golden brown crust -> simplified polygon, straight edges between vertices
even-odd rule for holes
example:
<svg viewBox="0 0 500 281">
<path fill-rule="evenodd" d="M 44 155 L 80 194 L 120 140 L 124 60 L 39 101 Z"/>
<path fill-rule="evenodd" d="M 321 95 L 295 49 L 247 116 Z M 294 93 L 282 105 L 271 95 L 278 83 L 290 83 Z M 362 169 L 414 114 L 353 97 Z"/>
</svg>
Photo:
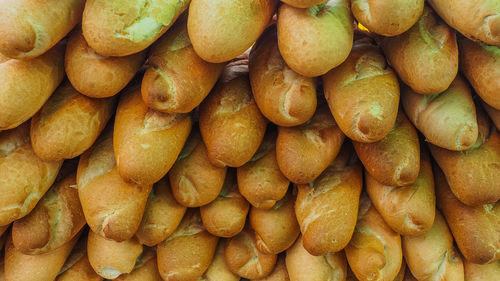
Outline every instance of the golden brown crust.
<svg viewBox="0 0 500 281">
<path fill-rule="evenodd" d="M 118 277 L 113 281 L 162 281 L 158 270 L 156 254 L 155 250 L 151 248 L 147 248 L 141 255 L 135 265 L 133 271 L 127 274 L 123 274 Z"/>
<path fill-rule="evenodd" d="M 498 261 L 488 264 L 483 265 L 477 264 L 464 260 L 464 264 L 465 278 L 466 281 L 475 281 L 490 280 L 494 280 L 500 276 L 500 261 Z"/>
<path fill-rule="evenodd" d="M 306 8 L 321 4 L 327 1 L 328 0 L 282 0 L 281 2 L 285 3 L 291 6 L 299 8 Z"/>
<path fill-rule="evenodd" d="M 261 279 L 255 279 L 249 281 L 290 281 L 289 275 L 286 267 L 285 256 L 286 255 L 280 255 L 277 261 L 273 271 L 267 276 Z"/>
<path fill-rule="evenodd" d="M 101 281 L 104 279 L 97 274 L 91 266 L 87 255 L 85 250 L 81 255 L 82 255 L 77 262 L 68 269 L 63 272 L 59 274 L 55 281 Z"/>
<path fill-rule="evenodd" d="M 239 281 L 240 277 L 232 273 L 227 266 L 225 262 L 225 254 L 226 240 L 220 239 L 214 256 L 212 262 L 206 271 L 200 279 L 200 281 Z"/>
<path fill-rule="evenodd" d="M 487 104 L 483 101 L 481 102 L 484 108 L 494 124 L 498 131 L 499 129 L 500 131 L 500 110 L 495 109 Z"/>
</svg>

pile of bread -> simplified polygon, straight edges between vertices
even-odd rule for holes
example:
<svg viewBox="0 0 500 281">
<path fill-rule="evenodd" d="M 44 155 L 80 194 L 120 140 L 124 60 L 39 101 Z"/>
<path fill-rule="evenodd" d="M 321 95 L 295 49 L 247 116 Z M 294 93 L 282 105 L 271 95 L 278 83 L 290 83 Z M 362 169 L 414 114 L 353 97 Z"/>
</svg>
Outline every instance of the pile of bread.
<svg viewBox="0 0 500 281">
<path fill-rule="evenodd" d="M 400 280 L 500 281 L 500 1 L 492 0 L 281 0 L 0 0 L 0 250 L 0 281 L 111 280 L 219 281 L 254 280 L 281 281 Z"/>
</svg>

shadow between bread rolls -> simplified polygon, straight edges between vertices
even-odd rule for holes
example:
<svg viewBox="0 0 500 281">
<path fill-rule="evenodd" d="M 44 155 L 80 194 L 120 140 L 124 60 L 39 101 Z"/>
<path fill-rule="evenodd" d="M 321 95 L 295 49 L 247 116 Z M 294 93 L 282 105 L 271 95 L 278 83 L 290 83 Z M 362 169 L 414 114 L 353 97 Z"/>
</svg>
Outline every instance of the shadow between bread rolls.
<svg viewBox="0 0 500 281">
<path fill-rule="evenodd" d="M 231 272 L 228 267 L 225 261 L 225 255 L 226 239 L 220 239 L 216 249 L 214 256 L 210 265 L 203 275 L 199 280 L 202 281 L 239 281 L 240 277 Z"/>
</svg>

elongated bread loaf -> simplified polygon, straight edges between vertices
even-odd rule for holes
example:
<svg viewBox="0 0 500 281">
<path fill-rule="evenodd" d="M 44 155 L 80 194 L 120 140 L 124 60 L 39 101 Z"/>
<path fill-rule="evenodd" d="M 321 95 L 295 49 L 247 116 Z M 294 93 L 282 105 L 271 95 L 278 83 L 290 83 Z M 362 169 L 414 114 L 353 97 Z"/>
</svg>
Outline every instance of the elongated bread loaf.
<svg viewBox="0 0 500 281">
<path fill-rule="evenodd" d="M 498 261 L 488 264 L 483 265 L 477 264 L 464 260 L 465 281 L 472 281 L 493 280 L 497 279 L 500 275 L 500 261 Z"/>
<path fill-rule="evenodd" d="M 225 254 L 226 240 L 220 239 L 214 256 L 212 262 L 206 271 L 203 275 L 199 280 L 202 281 L 239 281 L 240 277 L 231 272 L 227 266 L 225 262 Z"/>
<path fill-rule="evenodd" d="M 285 254 L 283 254 L 279 256 L 274 269 L 269 275 L 263 278 L 250 280 L 251 281 L 290 281 L 290 278 L 286 267 Z"/>
<path fill-rule="evenodd" d="M 327 1 L 328 0 L 282 0 L 281 2 L 285 3 L 291 6 L 299 8 L 306 8 L 321 4 Z"/>
<path fill-rule="evenodd" d="M 150 248 L 146 248 L 136 262 L 133 271 L 129 273 L 120 275 L 118 278 L 114 279 L 114 281 L 160 281 L 162 280 L 159 273 L 157 264 L 156 253 L 154 249 Z"/>
<path fill-rule="evenodd" d="M 488 114 L 498 131 L 499 129 L 500 131 L 500 110 L 498 110 L 490 106 L 483 101 L 482 100 L 482 104 L 484 108 Z"/>
<path fill-rule="evenodd" d="M 81 235 L 82 236 L 73 249 L 59 273 L 55 281 L 101 281 L 104 279 L 96 273 L 92 267 L 88 259 L 87 250 L 87 236 Z"/>
</svg>

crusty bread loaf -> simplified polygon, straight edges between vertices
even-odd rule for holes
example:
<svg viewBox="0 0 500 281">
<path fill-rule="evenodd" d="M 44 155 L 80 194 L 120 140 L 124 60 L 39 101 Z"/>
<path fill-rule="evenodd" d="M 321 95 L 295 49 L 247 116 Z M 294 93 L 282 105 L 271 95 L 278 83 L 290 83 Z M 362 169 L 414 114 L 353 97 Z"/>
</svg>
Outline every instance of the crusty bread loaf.
<svg viewBox="0 0 500 281">
<path fill-rule="evenodd" d="M 361 24 L 372 32 L 385 36 L 396 36 L 410 29 L 418 20 L 421 16 L 424 8 L 424 0 L 386 0 L 382 1 L 372 0 L 353 0 L 351 3 L 352 12 L 355 17 Z"/>
<path fill-rule="evenodd" d="M 113 98 L 101 99 L 90 98 L 81 94 L 74 89 L 68 81 L 60 86 L 44 105 L 38 113 L 32 117 L 30 135 L 33 148 L 36 154 L 41 158 L 45 160 L 60 160 L 73 158 L 80 155 L 90 148 L 106 125 L 114 111 L 115 106 L 115 102 Z"/>
<path fill-rule="evenodd" d="M 418 280 L 443 280 L 464 281 L 464 269 L 462 259 L 459 254 L 455 251 L 453 243 L 453 238 L 443 216 L 437 211 L 433 225 L 428 231 L 420 235 L 414 236 L 402 236 L 403 253 L 408 266 L 411 271 L 413 276 Z"/>
<path fill-rule="evenodd" d="M 285 196 L 289 186 L 290 182 L 283 174 L 280 170 L 276 158 L 276 130 L 273 128 L 268 130 L 261 145 L 252 159 L 243 166 L 237 169 L 238 188 L 240 192 L 254 207 L 268 209 L 272 207 L 276 202 Z"/>
<path fill-rule="evenodd" d="M 232 273 L 227 266 L 225 262 L 225 254 L 226 240 L 220 239 L 216 249 L 216 251 L 211 264 L 205 272 L 202 277 L 200 277 L 199 281 L 239 281 L 240 277 Z"/>
<path fill-rule="evenodd" d="M 187 29 L 187 13 L 180 17 L 172 28 L 153 45 L 148 60 L 149 67 L 145 72 L 141 88 L 142 97 L 145 103 L 150 107 L 156 110 L 169 113 L 186 113 L 191 111 L 200 104 L 214 86 L 224 68 L 224 63 L 210 63 L 203 60 L 196 54 L 190 41 Z"/>
<path fill-rule="evenodd" d="M 173 233 L 179 225 L 186 211 L 186 207 L 178 203 L 174 198 L 167 178 L 165 177 L 154 185 L 152 191 L 150 192 L 146 207 L 140 226 L 135 235 L 140 243 L 152 247 L 160 243 Z"/>
<path fill-rule="evenodd" d="M 458 49 L 455 31 L 443 22 L 429 7 L 425 7 L 422 17 L 419 20 L 410 30 L 396 37 L 386 37 L 381 41 L 381 45 L 390 64 L 394 67 L 400 78 L 416 92 L 422 94 L 436 94 L 445 91 L 456 77 L 458 70 Z"/>
<path fill-rule="evenodd" d="M 118 278 L 114 279 L 114 281 L 160 281 L 162 280 L 159 273 L 157 264 L 156 253 L 154 249 L 150 248 L 146 248 L 137 261 L 132 272 L 125 274 L 120 275 Z"/>
<path fill-rule="evenodd" d="M 483 0 L 472 1 L 466 0 L 455 0 L 451 1 L 447 0 L 428 0 L 429 3 L 440 16 L 449 25 L 467 37 L 472 40 L 480 40 L 488 44 L 500 46 L 500 7 L 497 1 Z"/>
<path fill-rule="evenodd" d="M 343 249 L 347 245 L 353 234 L 355 228 L 358 211 L 359 198 L 363 183 L 362 168 L 358 160 L 353 160 L 354 154 L 351 144 L 349 144 L 344 146 L 342 150 L 333 163 L 313 182 L 306 184 L 298 185 L 298 193 L 295 205 L 296 216 L 300 226 L 304 248 L 313 255 L 323 255 L 330 252 L 337 252 Z"/>
<path fill-rule="evenodd" d="M 484 109 L 485 109 L 492 121 L 497 129 L 498 130 L 500 130 L 500 110 L 498 110 L 490 106 L 483 101 L 481 102 Z"/>
<path fill-rule="evenodd" d="M 137 260 L 143 251 L 143 246 L 134 238 L 120 242 L 107 239 L 97 234 L 90 230 L 88 235 L 87 246 L 88 259 L 95 272 L 106 279 L 113 279 L 118 277 L 119 275 L 132 272 Z"/>
<path fill-rule="evenodd" d="M 500 81 L 498 78 L 500 75 L 500 48 L 495 46 L 490 46 L 480 42 L 473 42 L 463 37 L 459 39 L 460 57 L 460 69 L 480 97 L 488 104 L 498 110 L 500 110 L 500 95 L 498 94 L 500 91 Z M 500 19 L 498 23 L 500 26 Z"/>
<path fill-rule="evenodd" d="M 315 111 L 317 103 L 316 91 L 317 85 L 317 79 L 306 77 L 295 72 L 286 64 L 280 53 L 278 46 L 276 25 L 272 24 L 262 35 L 253 47 L 250 53 L 249 64 L 249 72 L 252 89 L 255 100 L 262 114 L 272 122 L 280 126 L 296 126 L 304 123 L 312 117 Z"/>
<path fill-rule="evenodd" d="M 96 144 L 84 153 L 80 158 L 77 173 L 77 178 L 78 192 L 84 214 L 87 222 L 92 231 L 101 236 L 118 241 L 123 241 L 131 239 L 139 227 L 147 201 L 148 195 L 152 187 L 151 185 L 142 186 L 132 183 L 125 182 L 120 176 L 117 169 L 113 147 L 113 140 L 111 127 L 96 141 Z"/>
<path fill-rule="evenodd" d="M 13 129 L 0 133 L 0 193 L 3 197 L 0 201 L 0 226 L 4 226 L 14 221 L 27 215 L 35 206 L 41 198 L 54 182 L 63 161 L 44 161 L 35 154 L 31 145 L 29 135 L 29 121 Z"/>
<path fill-rule="evenodd" d="M 180 225 L 174 233 L 157 247 L 157 259 L 159 271 L 163 280 L 174 280 L 181 281 L 198 280 L 209 267 L 213 259 L 217 244 L 218 238 L 208 233 L 203 226 L 198 209 L 189 209 Z"/>
<path fill-rule="evenodd" d="M 402 258 L 401 237 L 388 226 L 365 194 L 362 194 L 360 201 L 357 225 L 351 240 L 345 249 L 347 259 L 352 270 L 358 279 L 362 281 L 373 280 L 394 280 L 399 273 L 402 262 Z"/>
<path fill-rule="evenodd" d="M 190 0 L 175 0 L 171 1 L 149 0 L 145 1 L 125 0 L 114 1 L 98 0 L 87 0 L 85 6 L 83 13 L 82 24 L 83 34 L 90 47 L 103 56 L 125 56 L 139 52 L 145 49 L 163 34 L 188 7 Z"/>
<path fill-rule="evenodd" d="M 492 280 L 497 280 L 500 276 L 500 261 L 498 261 L 488 264 L 483 265 L 477 264 L 464 260 L 465 281 L 475 281 Z"/>
<path fill-rule="evenodd" d="M 198 127 L 195 125 L 178 158 L 168 174 L 174 197 L 180 204 L 189 207 L 197 207 L 208 204 L 218 196 L 222 188 L 227 171 L 227 167 L 218 167 L 212 164 L 208 157 L 206 146 L 201 138 Z"/>
<path fill-rule="evenodd" d="M 334 118 L 341 129 L 352 140 L 369 143 L 378 141 L 385 137 L 393 127 L 397 117 L 400 93 L 397 77 L 392 69 L 388 67 L 384 57 L 378 47 L 368 43 L 364 39 L 356 42 L 346 61 L 342 64 L 329 72 L 323 78 L 326 99 Z"/>
<path fill-rule="evenodd" d="M 437 146 L 450 150 L 459 151 L 468 149 L 475 143 L 478 136 L 478 127 L 475 108 L 470 88 L 462 77 L 458 76 L 448 89 L 440 94 L 430 95 L 421 95 L 416 93 L 408 87 L 404 87 L 401 92 L 401 98 L 404 109 L 408 118 L 425 137 L 427 141 Z"/>
<path fill-rule="evenodd" d="M 236 172 L 234 169 L 230 169 L 227 174 L 224 184 L 220 193 L 217 198 L 208 204 L 200 207 L 200 212 L 204 227 L 205 227 L 208 232 L 215 236 L 228 238 L 236 235 L 243 230 L 249 209 L 249 202 L 239 193 L 236 178 Z"/>
<path fill-rule="evenodd" d="M 420 146 L 417 132 L 414 127 L 409 121 L 402 111 L 400 111 L 393 128 L 382 140 L 372 143 L 367 143 L 352 141 L 357 154 L 364 166 L 366 170 L 374 179 L 383 184 L 391 186 L 402 186 L 411 184 L 417 179 L 420 168 Z"/>
<path fill-rule="evenodd" d="M 80 21 L 85 3 L 85 0 L 53 0 L 43 1 L 31 0 L 5 1 L 0 1 L 2 8 L 0 11 L 0 44 L 0 53 L 8 57 L 20 59 L 27 59 L 36 57 L 41 55 L 55 45 Z"/>
<path fill-rule="evenodd" d="M 373 204 L 388 225 L 396 232 L 403 235 L 420 235 L 426 232 L 432 225 L 434 220 L 436 200 L 434 189 L 434 181 L 430 159 L 427 151 L 424 148 L 420 157 L 420 170 L 417 179 L 411 184 L 404 186 L 393 186 L 382 184 L 365 172 L 366 190 Z"/>
<path fill-rule="evenodd" d="M 317 5 L 319 5 L 327 1 L 328 0 L 282 0 L 281 2 L 285 3 L 291 6 L 299 8 L 308 8 Z"/>
<path fill-rule="evenodd" d="M 218 63 L 228 61 L 238 56 L 250 47 L 258 38 L 264 30 L 270 21 L 275 11 L 278 1 L 274 0 L 221 0 L 217 1 L 209 0 L 192 0 L 189 8 L 188 27 L 188 31 L 195 51 L 202 59 L 209 62 Z"/>
<path fill-rule="evenodd" d="M 305 124 L 294 127 L 279 127 L 278 136 L 276 143 L 276 158 L 280 169 L 287 178 L 294 183 L 299 184 L 307 184 L 317 178 L 328 166 L 336 157 L 344 141 L 344 135 L 337 125 L 326 105 L 322 104 L 318 108 L 315 114 L 311 120 Z"/>
<path fill-rule="evenodd" d="M 249 281 L 290 281 L 289 275 L 286 267 L 285 254 L 283 254 L 279 256 L 274 269 L 269 275 L 263 278 L 259 279 L 253 279 Z"/>
<path fill-rule="evenodd" d="M 347 264 L 344 251 L 328 253 L 322 256 L 312 256 L 303 246 L 302 237 L 299 237 L 293 246 L 286 251 L 286 265 L 289 275 L 290 281 L 323 281 L 327 280 L 332 281 L 342 281 L 346 279 L 347 273 Z"/>
<path fill-rule="evenodd" d="M 480 264 L 491 263 L 500 260 L 500 201 L 495 203 L 472 207 L 466 205 L 459 201 L 453 194 L 441 169 L 434 164 L 434 171 L 436 186 L 436 194 L 438 206 L 444 215 L 457 244 L 465 259 L 471 262 Z"/>
<path fill-rule="evenodd" d="M 73 249 L 59 273 L 55 281 L 101 281 L 104 279 L 96 273 L 92 267 L 88 259 L 87 250 L 87 237 L 82 235 L 82 236 Z"/>
<path fill-rule="evenodd" d="M 278 12 L 277 31 L 278 29 L 278 44 L 280 52 L 289 67 L 299 74 L 309 77 L 318 76 L 322 75 L 343 62 L 348 56 L 352 46 L 353 36 L 353 19 L 349 5 L 349 1 L 345 0 L 329 0 L 324 3 L 308 8 L 298 8 L 285 4 L 281 5 Z"/>
<path fill-rule="evenodd" d="M 0 131 L 15 128 L 30 118 L 40 109 L 57 87 L 64 77 L 64 45 L 58 44 L 42 56 L 33 59 L 25 60 L 10 59 L 0 54 L 0 83 L 3 87 L 0 91 L 0 106 L 2 114 L 0 114 Z M 2 11 L 7 10 L 2 7 Z"/>
<path fill-rule="evenodd" d="M 97 53 L 88 45 L 83 36 L 81 28 L 79 27 L 71 33 L 67 43 L 65 57 L 65 71 L 72 85 L 81 93 L 87 96 L 97 98 L 101 98 L 113 96 L 122 90 L 132 79 L 144 62 L 146 58 L 146 50 L 132 55 L 121 57 L 108 57 L 102 56 Z"/>
<path fill-rule="evenodd" d="M 215 87 L 211 94 L 204 100 L 200 107 L 200 111 L 199 124 L 202 137 L 207 147 L 208 155 L 211 163 L 217 166 L 222 167 L 226 166 L 237 167 L 241 166 L 250 160 L 257 150 L 264 136 L 267 121 L 260 112 L 252 96 L 250 83 L 248 76 L 247 60 L 242 59 L 229 64 L 226 68 L 222 78 Z"/>
<path fill-rule="evenodd" d="M 407 281 L 409 280 L 404 279 L 405 277 L 405 273 L 410 271 L 409 270 L 409 268 L 407 271 L 406 264 L 403 259 L 400 270 L 397 276 L 392 280 L 389 281 Z M 348 272 L 346 281 L 359 281 L 354 274 L 350 268 L 348 268 Z M 415 279 L 413 279 L 409 281 L 415 281 L 417 280 Z"/>
</svg>

